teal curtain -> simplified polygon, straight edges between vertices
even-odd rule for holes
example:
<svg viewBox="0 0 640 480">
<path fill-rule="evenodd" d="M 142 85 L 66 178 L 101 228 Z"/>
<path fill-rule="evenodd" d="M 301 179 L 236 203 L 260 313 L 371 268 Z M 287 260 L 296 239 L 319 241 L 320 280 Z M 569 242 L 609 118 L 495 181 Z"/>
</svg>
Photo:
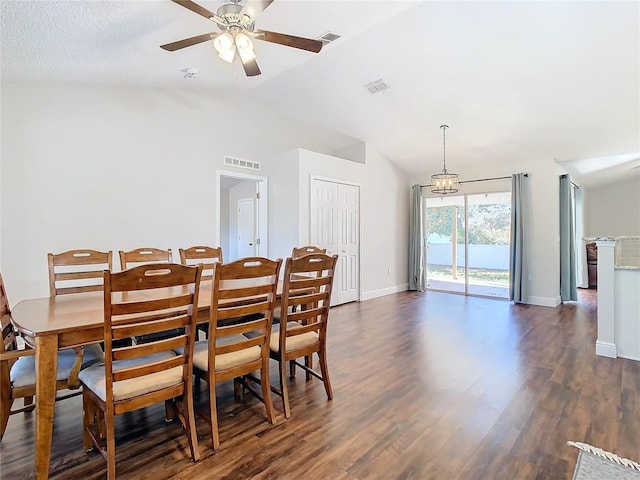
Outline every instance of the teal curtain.
<svg viewBox="0 0 640 480">
<path fill-rule="evenodd" d="M 560 178 L 560 196 L 559 200 L 560 210 L 560 293 L 562 302 L 571 301 L 577 301 L 576 263 L 575 240 L 575 198 L 572 183 L 569 175 L 562 175 Z"/>
<path fill-rule="evenodd" d="M 528 273 L 527 258 L 527 231 L 528 227 L 527 216 L 529 209 L 528 180 L 528 175 L 523 173 L 512 175 L 511 221 L 510 262 L 510 286 L 509 299 L 515 303 L 527 303 L 528 292 L 527 289 L 527 277 Z"/>
<path fill-rule="evenodd" d="M 409 290 L 418 291 L 424 291 L 426 282 L 425 274 L 424 241 L 424 223 L 423 210 L 422 187 L 414 184 L 411 188 L 410 215 L 409 236 Z"/>
</svg>

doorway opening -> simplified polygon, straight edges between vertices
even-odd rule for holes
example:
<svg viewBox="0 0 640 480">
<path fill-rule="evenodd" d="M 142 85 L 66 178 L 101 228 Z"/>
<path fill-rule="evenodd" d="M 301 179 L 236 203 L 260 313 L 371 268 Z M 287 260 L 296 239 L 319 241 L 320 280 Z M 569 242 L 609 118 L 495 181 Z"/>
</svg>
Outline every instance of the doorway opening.
<svg viewBox="0 0 640 480">
<path fill-rule="evenodd" d="M 452 196 L 425 199 L 426 253 L 427 289 L 478 296 L 509 299 L 510 218 L 511 214 L 510 192 L 499 192 L 468 195 Z"/>
<path fill-rule="evenodd" d="M 217 244 L 222 247 L 225 262 L 248 256 L 259 256 L 268 257 L 268 181 L 266 177 L 227 171 L 218 170 L 216 174 L 217 210 L 216 208 Z"/>
</svg>

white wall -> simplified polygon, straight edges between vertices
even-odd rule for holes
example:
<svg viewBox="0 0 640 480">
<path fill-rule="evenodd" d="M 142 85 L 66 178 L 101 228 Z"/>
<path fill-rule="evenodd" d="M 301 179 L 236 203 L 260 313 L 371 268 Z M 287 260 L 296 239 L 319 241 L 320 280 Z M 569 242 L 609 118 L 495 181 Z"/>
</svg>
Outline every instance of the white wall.
<svg viewBox="0 0 640 480">
<path fill-rule="evenodd" d="M 2 83 L 1 178 L 1 228 L 2 262 L 0 266 L 12 305 L 24 298 L 48 295 L 46 253 L 80 248 L 117 251 L 143 246 L 172 247 L 176 254 L 179 247 L 205 243 L 216 237 L 215 214 L 215 191 L 216 169 L 230 169 L 223 165 L 224 154 L 271 163 L 278 153 L 302 146 L 313 149 L 325 148 L 310 134 L 259 105 L 236 96 L 228 102 L 206 93 L 151 89 L 87 88 L 52 86 L 24 86 Z M 224 121 L 235 117 L 242 111 L 242 122 Z"/>
<path fill-rule="evenodd" d="M 614 313 L 615 317 L 614 328 L 614 336 L 617 349 L 617 356 L 625 358 L 640 361 L 640 297 L 637 292 L 640 292 L 640 270 L 636 269 L 615 269 L 614 276 Z"/>
<path fill-rule="evenodd" d="M 586 187 L 585 198 L 587 216 L 586 221 L 586 237 L 640 236 L 640 174 L 632 174 L 622 181 L 597 187 Z"/>
<path fill-rule="evenodd" d="M 265 171 L 269 172 L 269 254 L 272 259 L 280 258 L 285 259 L 291 255 L 292 248 L 299 245 L 299 220 L 298 215 L 299 196 L 298 175 L 299 167 L 297 150 L 291 150 L 280 154 L 278 158 L 265 167 Z"/>
</svg>

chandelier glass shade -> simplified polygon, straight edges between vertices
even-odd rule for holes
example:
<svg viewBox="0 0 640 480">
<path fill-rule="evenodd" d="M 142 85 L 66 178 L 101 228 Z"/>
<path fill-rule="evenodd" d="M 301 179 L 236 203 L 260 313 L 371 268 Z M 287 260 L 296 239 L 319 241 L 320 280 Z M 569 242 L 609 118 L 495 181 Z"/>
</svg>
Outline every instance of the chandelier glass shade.
<svg viewBox="0 0 640 480">
<path fill-rule="evenodd" d="M 438 194 L 448 194 L 457 192 L 459 188 L 459 178 L 458 174 L 448 172 L 446 168 L 446 129 L 450 127 L 446 125 L 440 125 L 443 132 L 443 168 L 442 172 L 431 176 L 431 192 Z"/>
</svg>

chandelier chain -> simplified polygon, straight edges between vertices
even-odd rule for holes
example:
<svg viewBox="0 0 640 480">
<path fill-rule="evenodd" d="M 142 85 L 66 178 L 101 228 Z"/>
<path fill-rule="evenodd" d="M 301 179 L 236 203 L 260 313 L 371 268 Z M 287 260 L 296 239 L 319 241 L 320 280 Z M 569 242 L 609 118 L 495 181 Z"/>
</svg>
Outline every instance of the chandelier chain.
<svg viewBox="0 0 640 480">
<path fill-rule="evenodd" d="M 447 173 L 446 166 L 446 129 L 449 128 L 448 125 L 441 125 L 440 129 L 441 128 L 443 132 L 443 173 Z"/>
</svg>

